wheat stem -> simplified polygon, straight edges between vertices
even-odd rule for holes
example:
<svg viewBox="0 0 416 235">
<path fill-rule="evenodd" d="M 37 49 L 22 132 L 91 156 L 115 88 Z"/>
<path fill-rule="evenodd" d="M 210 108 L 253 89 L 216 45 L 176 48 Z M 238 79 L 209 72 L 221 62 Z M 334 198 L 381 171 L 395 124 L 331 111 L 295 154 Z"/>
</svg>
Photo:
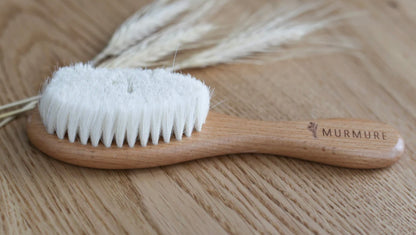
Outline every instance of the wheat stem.
<svg viewBox="0 0 416 235">
<path fill-rule="evenodd" d="M 34 100 L 27 104 L 23 107 L 12 111 L 1 114 L 0 115 L 0 119 L 7 118 L 13 116 L 15 116 L 21 113 L 23 113 L 36 107 L 36 105 L 38 102 L 38 100 Z"/>
<path fill-rule="evenodd" d="M 30 110 L 36 107 L 37 102 L 39 102 L 36 100 L 34 100 L 32 101 L 24 106 L 25 107 L 21 108 L 20 112 L 13 114 L 13 116 L 9 116 L 3 119 L 0 123 L 0 128 L 4 126 L 8 123 L 16 118 L 18 113 L 22 113 Z"/>
<path fill-rule="evenodd" d="M 4 126 L 10 122 L 10 121 L 14 120 L 16 116 L 13 116 L 9 117 L 5 119 L 0 122 L 0 128 Z"/>
<path fill-rule="evenodd" d="M 40 99 L 41 96 L 39 94 L 38 96 L 34 96 L 29 98 L 24 99 L 14 102 L 1 106 L 0 107 L 0 111 L 3 110 L 7 109 L 24 104 Z"/>
</svg>

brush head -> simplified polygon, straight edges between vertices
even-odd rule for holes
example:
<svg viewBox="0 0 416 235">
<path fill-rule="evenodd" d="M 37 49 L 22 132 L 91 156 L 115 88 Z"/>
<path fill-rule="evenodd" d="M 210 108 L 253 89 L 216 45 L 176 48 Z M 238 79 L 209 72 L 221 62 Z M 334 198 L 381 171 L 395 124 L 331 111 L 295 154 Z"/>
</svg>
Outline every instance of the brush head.
<svg viewBox="0 0 416 235">
<path fill-rule="evenodd" d="M 153 144 L 157 145 L 161 135 L 165 142 L 169 142 L 173 132 L 177 140 L 181 140 L 183 135 L 190 136 L 194 129 L 200 131 L 209 111 L 210 95 L 209 89 L 205 84 L 189 75 L 173 73 L 163 69 L 150 70 L 140 69 L 117 69 L 95 68 L 87 64 L 77 64 L 75 65 L 61 68 L 55 72 L 52 78 L 45 84 L 39 104 L 39 109 L 42 120 L 49 134 L 55 133 L 61 140 L 67 135 L 70 142 L 74 142 L 78 135 L 82 144 L 87 144 L 89 139 L 93 146 L 97 146 L 101 140 L 105 146 L 110 147 L 114 138 L 118 147 L 122 147 L 126 138 L 129 147 L 133 147 L 139 138 L 141 146 L 146 146 L 150 136 Z"/>
</svg>

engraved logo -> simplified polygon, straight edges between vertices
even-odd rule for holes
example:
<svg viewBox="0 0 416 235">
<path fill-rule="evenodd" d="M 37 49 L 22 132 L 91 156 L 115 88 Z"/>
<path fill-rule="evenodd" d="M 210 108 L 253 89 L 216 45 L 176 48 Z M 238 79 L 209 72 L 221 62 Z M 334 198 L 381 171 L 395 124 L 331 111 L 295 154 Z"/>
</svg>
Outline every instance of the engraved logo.
<svg viewBox="0 0 416 235">
<path fill-rule="evenodd" d="M 347 138 L 356 139 L 366 139 L 383 140 L 387 140 L 387 136 L 386 132 L 382 131 L 361 130 L 353 129 L 348 129 L 328 128 L 322 128 L 322 136 L 325 137 Z"/>
<path fill-rule="evenodd" d="M 366 139 L 383 140 L 383 141 L 387 140 L 387 135 L 385 131 L 369 130 L 349 129 L 331 128 L 321 127 L 318 133 L 318 123 L 312 122 L 310 122 L 307 127 L 307 128 L 312 134 L 314 138 L 318 138 L 318 134 L 322 137 L 348 138 L 353 139 Z"/>
<path fill-rule="evenodd" d="M 315 139 L 316 137 L 317 139 L 317 132 L 318 124 L 314 122 L 310 122 L 307 128 L 311 131 Z"/>
</svg>

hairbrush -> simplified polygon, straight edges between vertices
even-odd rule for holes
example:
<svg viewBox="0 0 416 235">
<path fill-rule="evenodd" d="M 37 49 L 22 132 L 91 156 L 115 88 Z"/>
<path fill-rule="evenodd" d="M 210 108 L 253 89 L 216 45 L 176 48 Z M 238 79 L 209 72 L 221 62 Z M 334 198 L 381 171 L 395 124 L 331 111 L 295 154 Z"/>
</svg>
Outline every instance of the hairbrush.
<svg viewBox="0 0 416 235">
<path fill-rule="evenodd" d="M 76 165 L 95 168 L 116 169 L 144 168 L 166 165 L 214 156 L 242 153 L 260 153 L 280 155 L 337 166 L 353 168 L 377 168 L 386 167 L 397 161 L 404 151 L 404 142 L 399 133 L 389 125 L 375 121 L 351 119 L 327 119 L 299 121 L 269 122 L 243 119 L 209 111 L 210 99 L 210 90 L 204 83 L 191 76 L 172 72 L 164 69 L 122 69 L 94 68 L 87 64 L 77 64 L 72 66 L 60 68 L 44 86 L 39 103 L 39 109 L 33 112 L 28 121 L 27 131 L 30 140 L 39 150 L 56 159 Z"/>
</svg>

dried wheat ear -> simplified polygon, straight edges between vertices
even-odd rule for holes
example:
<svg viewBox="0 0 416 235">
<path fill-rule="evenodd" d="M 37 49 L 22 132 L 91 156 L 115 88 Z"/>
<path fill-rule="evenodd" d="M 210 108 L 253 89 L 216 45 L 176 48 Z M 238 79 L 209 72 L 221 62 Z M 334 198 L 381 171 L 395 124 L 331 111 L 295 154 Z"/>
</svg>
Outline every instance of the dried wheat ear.
<svg viewBox="0 0 416 235">
<path fill-rule="evenodd" d="M 305 38 L 313 33 L 334 25 L 341 20 L 352 16 L 339 13 L 339 7 L 324 0 L 302 4 L 289 1 L 283 1 L 276 7 L 266 7 L 236 23 L 229 29 L 219 28 L 208 21 L 227 1 L 184 0 L 172 2 L 167 0 L 158 0 L 138 11 L 126 20 L 116 31 L 103 51 L 89 62 L 92 66 L 113 68 L 162 67 L 169 71 L 191 68 L 198 68 L 210 66 L 222 63 L 258 63 L 271 59 L 266 55 L 271 55 L 273 60 L 306 56 L 312 54 L 325 53 L 355 48 L 355 44 L 341 37 L 336 40 L 318 36 Z M 0 114 L 0 127 L 4 126 L 18 115 L 36 107 L 40 96 L 36 96 L 9 104 L 0 107 L 0 111 L 6 109 L 23 106 L 14 110 Z M 183 53 L 177 59 L 174 67 L 172 59 L 178 50 Z"/>
</svg>

